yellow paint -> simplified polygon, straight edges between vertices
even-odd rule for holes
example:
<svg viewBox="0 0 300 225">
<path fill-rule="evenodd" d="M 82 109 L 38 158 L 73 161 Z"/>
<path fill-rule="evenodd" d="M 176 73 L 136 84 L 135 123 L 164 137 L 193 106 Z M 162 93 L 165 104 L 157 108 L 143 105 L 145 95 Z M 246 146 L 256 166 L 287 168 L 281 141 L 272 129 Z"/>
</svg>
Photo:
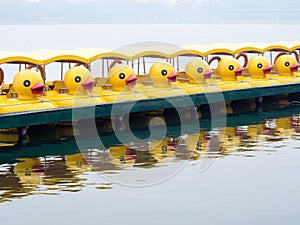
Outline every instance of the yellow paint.
<svg viewBox="0 0 300 225">
<path fill-rule="evenodd" d="M 218 64 L 218 72 L 221 77 L 221 80 L 224 81 L 235 81 L 239 80 L 237 78 L 238 76 L 242 76 L 242 73 L 244 69 L 240 64 L 237 59 L 236 59 L 232 57 L 226 57 L 222 59 L 221 59 L 219 63 Z"/>
<path fill-rule="evenodd" d="M 41 110 L 45 109 L 54 108 L 58 106 L 56 104 L 42 99 L 40 97 L 44 92 L 45 87 L 44 82 L 42 78 L 38 72 L 31 70 L 26 69 L 17 73 L 14 78 L 12 87 L 17 94 L 18 98 L 6 99 L 0 99 L 0 113 L 6 113 L 26 111 L 33 110 Z"/>
<path fill-rule="evenodd" d="M 153 85 L 153 86 L 159 88 L 163 88 L 172 87 L 172 83 L 175 82 L 176 82 L 176 77 L 179 75 L 175 72 L 175 68 L 170 64 L 166 62 L 156 62 L 150 67 L 150 71 L 149 73 L 151 81 L 152 79 Z"/>
<path fill-rule="evenodd" d="M 64 83 L 67 89 L 68 89 L 68 93 L 60 94 L 55 91 L 47 91 L 44 98 L 52 101 L 56 103 L 60 107 L 80 106 L 83 105 L 96 105 L 104 102 L 97 96 L 92 93 L 94 86 L 95 82 L 93 77 L 89 70 L 82 65 L 81 66 L 77 66 L 70 69 L 66 72 L 64 79 Z"/>
<path fill-rule="evenodd" d="M 175 72 L 175 68 L 170 64 L 166 62 L 155 62 L 150 68 L 149 75 L 151 83 L 151 85 L 145 85 L 145 86 L 141 84 L 138 86 L 138 90 L 143 93 L 143 94 L 149 98 L 159 98 L 175 96 L 184 95 L 188 93 L 176 82 L 176 79 L 178 75 L 179 74 Z"/>
<path fill-rule="evenodd" d="M 213 73 L 209 65 L 206 61 L 198 59 L 197 59 L 190 61 L 186 66 L 185 70 L 187 78 L 189 79 L 189 83 L 192 84 L 206 84 L 208 83 L 207 80 L 210 80 Z"/>
<path fill-rule="evenodd" d="M 131 100 L 139 100 L 145 98 L 145 97 L 142 93 L 138 92 L 136 88 L 135 89 L 137 79 L 138 79 L 133 69 L 127 65 L 121 64 L 116 64 L 109 70 L 108 84 L 111 84 L 112 88 L 111 90 L 106 90 L 101 88 L 96 91 L 98 91 L 98 95 L 106 102 L 113 102 Z"/>
<path fill-rule="evenodd" d="M 14 168 L 14 172 L 18 178 L 19 178 L 21 183 L 24 185 L 24 184 L 29 185 L 33 185 L 30 187 L 36 187 L 40 184 L 42 180 L 41 176 L 43 175 L 43 172 L 41 172 L 35 171 L 35 167 L 37 167 L 41 165 L 41 163 L 39 159 L 26 158 L 22 158 L 21 161 L 16 164 Z"/>
<path fill-rule="evenodd" d="M 185 73 L 187 80 L 188 78 L 188 83 L 177 82 L 178 86 L 179 86 L 184 89 L 186 93 L 191 94 L 195 93 L 210 92 L 218 91 L 220 90 L 217 86 L 213 84 L 213 80 L 211 78 L 213 72 L 207 62 L 204 61 L 199 59 L 197 59 L 190 61 L 186 66 Z"/>
<path fill-rule="evenodd" d="M 271 75 L 270 77 L 275 80 L 282 84 L 298 82 L 300 81 L 298 70 L 299 65 L 294 57 L 290 55 L 282 55 L 278 57 L 275 63 L 275 66 L 278 72 L 278 75 Z"/>
<path fill-rule="evenodd" d="M 275 66 L 280 76 L 293 76 L 294 72 L 297 72 L 299 65 L 294 57 L 290 55 L 282 55 L 278 57 L 275 63 Z"/>
<path fill-rule="evenodd" d="M 250 77 L 247 77 L 243 79 L 243 81 L 247 81 L 250 85 L 255 87 L 258 86 L 265 86 L 276 85 L 280 84 L 278 81 L 269 79 L 269 77 L 268 77 L 271 72 L 272 66 L 268 60 L 264 57 L 260 56 L 255 56 L 250 59 L 250 60 L 248 64 L 248 72 L 250 73 Z"/>
<path fill-rule="evenodd" d="M 250 88 L 251 86 L 246 82 L 241 81 L 236 77 L 242 77 L 242 73 L 244 69 L 240 64 L 237 59 L 236 59 L 232 57 L 226 57 L 222 59 L 221 59 L 219 63 L 218 64 L 218 74 L 220 75 L 221 79 L 217 79 L 213 82 L 218 86 L 219 89 L 224 90 L 233 90 L 237 89 Z"/>
</svg>

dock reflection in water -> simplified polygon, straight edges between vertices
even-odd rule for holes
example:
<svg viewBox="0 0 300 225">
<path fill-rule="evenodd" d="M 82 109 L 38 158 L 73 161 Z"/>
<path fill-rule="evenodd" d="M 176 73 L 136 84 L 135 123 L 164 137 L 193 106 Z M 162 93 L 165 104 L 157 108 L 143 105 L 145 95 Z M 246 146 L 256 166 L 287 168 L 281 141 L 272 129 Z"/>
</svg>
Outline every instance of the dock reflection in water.
<svg viewBox="0 0 300 225">
<path fill-rule="evenodd" d="M 17 144 L 13 134 L 1 134 L 0 169 L 0 203 L 26 197 L 30 195 L 58 195 L 63 192 L 78 192 L 88 187 L 103 190 L 112 188 L 118 184 L 146 185 L 156 183 L 156 175 L 164 173 L 164 178 L 168 178 L 174 175 L 174 167 L 178 171 L 191 161 L 200 161 L 212 159 L 230 156 L 243 157 L 254 157 L 256 152 L 266 152 L 266 154 L 272 154 L 287 144 L 289 139 L 300 140 L 299 117 L 300 119 L 299 109 L 294 108 L 281 111 L 276 111 L 258 114 L 247 114 L 228 117 L 228 126 L 224 128 L 209 128 L 209 120 L 201 120 L 201 131 L 179 136 L 177 126 L 169 127 L 167 136 L 161 141 L 153 140 L 149 142 L 129 142 L 121 145 L 113 134 L 106 134 L 101 137 L 106 149 L 97 149 L 97 142 L 92 139 L 88 141 L 86 149 L 79 151 L 74 138 L 68 136 L 70 128 L 65 127 L 53 136 L 58 136 L 59 140 L 44 144 L 31 141 L 27 146 L 21 146 Z M 142 136 L 148 134 L 144 131 L 137 131 Z M 92 178 L 99 173 L 103 178 Z M 7 143 L 2 142 L 9 139 Z M 262 119 L 263 115 L 266 119 Z"/>
</svg>

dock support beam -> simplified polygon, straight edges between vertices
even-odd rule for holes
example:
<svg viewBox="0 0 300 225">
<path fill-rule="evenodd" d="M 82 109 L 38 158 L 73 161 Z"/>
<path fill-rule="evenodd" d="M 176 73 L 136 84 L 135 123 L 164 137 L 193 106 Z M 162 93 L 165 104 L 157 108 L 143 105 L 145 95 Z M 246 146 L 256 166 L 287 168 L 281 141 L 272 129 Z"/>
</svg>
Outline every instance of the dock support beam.
<svg viewBox="0 0 300 225">
<path fill-rule="evenodd" d="M 26 145 L 27 128 L 28 127 L 23 126 L 25 127 L 19 127 L 17 128 L 18 136 L 18 144 L 23 145 L 21 146 Z"/>
<path fill-rule="evenodd" d="M 255 111 L 258 112 L 262 112 L 263 102 L 263 98 L 261 95 L 260 97 L 256 97 L 255 100 L 256 103 L 256 107 Z"/>
</svg>

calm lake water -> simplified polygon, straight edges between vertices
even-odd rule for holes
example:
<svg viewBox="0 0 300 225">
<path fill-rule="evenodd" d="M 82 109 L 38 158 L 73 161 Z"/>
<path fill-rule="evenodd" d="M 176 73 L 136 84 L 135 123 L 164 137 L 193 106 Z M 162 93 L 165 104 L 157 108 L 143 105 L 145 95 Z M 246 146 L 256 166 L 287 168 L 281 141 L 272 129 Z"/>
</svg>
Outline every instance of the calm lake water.
<svg viewBox="0 0 300 225">
<path fill-rule="evenodd" d="M 276 107 L 266 112 L 229 115 L 226 127 L 210 127 L 211 121 L 207 119 L 200 119 L 200 130 L 195 130 L 193 124 L 187 125 L 189 132 L 182 134 L 179 125 L 167 126 L 167 136 L 156 135 L 151 141 L 138 141 L 126 132 L 121 133 L 127 141 L 120 143 L 119 139 L 108 129 L 100 135 L 103 148 L 96 137 L 84 137 L 84 148 L 78 146 L 78 139 L 74 139 L 72 126 L 65 124 L 55 129 L 49 127 L 46 133 L 33 129 L 28 136 L 28 145 L 18 143 L 16 133 L 0 133 L 0 220 L 7 224 L 145 224 L 299 224 L 300 184 L 298 178 L 300 167 L 299 161 L 300 153 L 300 107 L 293 107 L 282 109 Z M 194 43 L 276 41 L 297 39 L 300 31 L 293 25 L 144 25 L 63 25 L 59 26 L 25 25 L 0 26 L 3 34 L 0 45 L 1 50 L 27 51 L 41 48 L 62 49 L 72 49 L 82 47 L 118 47 L 124 44 L 141 41 L 162 41 L 180 45 Z M 141 139 L 146 138 L 150 132 L 144 128 L 136 131 L 135 135 Z M 99 121 L 102 131 L 110 125 L 105 121 Z M 161 127 L 154 127 L 152 131 L 160 135 Z"/>
</svg>

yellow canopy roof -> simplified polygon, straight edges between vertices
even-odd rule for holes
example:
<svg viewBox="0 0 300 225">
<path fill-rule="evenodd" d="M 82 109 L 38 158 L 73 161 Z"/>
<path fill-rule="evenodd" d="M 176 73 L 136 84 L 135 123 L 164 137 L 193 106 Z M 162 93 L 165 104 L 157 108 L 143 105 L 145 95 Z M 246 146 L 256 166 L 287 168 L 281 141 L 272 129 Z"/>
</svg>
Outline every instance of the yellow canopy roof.
<svg viewBox="0 0 300 225">
<path fill-rule="evenodd" d="M 143 57 L 150 56 L 155 57 L 170 58 L 178 52 L 184 50 L 184 48 L 180 46 L 174 45 L 168 43 L 156 42 L 143 42 L 141 43 L 133 44 L 125 46 L 112 50 L 111 49 L 111 54 L 114 55 L 126 55 L 128 60 L 134 60 L 138 58 Z"/>
<path fill-rule="evenodd" d="M 277 47 L 267 43 L 217 43 L 219 44 L 207 45 L 189 45 L 183 46 L 189 51 L 201 56 L 205 56 L 213 54 L 230 54 L 232 55 L 243 52 L 252 52 L 263 53 L 269 50 Z"/>
<path fill-rule="evenodd" d="M 90 63 L 92 58 L 96 56 L 102 57 L 103 53 L 104 54 L 110 51 L 108 49 L 93 48 L 89 49 L 85 49 L 67 50 L 53 50 L 45 49 L 37 50 L 30 52 L 8 52 L 0 51 L 0 64 L 6 63 L 10 63 L 19 62 L 36 64 L 45 65 L 53 62 L 68 61 L 76 61 L 86 63 Z"/>
<path fill-rule="evenodd" d="M 30 52 L 16 52 L 0 51 L 0 64 L 7 63 L 27 63 L 45 65 L 54 62 L 75 62 L 90 63 L 98 59 L 105 58 L 116 58 L 128 60 L 134 60 L 138 58 L 146 56 L 157 57 L 171 58 L 182 55 L 192 55 L 205 56 L 213 54 L 231 54 L 233 55 L 242 52 L 252 52 L 263 53 L 267 51 L 289 51 L 300 50 L 300 41 L 281 41 L 283 42 L 269 43 L 222 43 L 206 45 L 191 45 L 179 46 L 163 43 L 151 42 L 147 42 L 139 44 L 134 44 L 115 49 L 91 48 L 81 48 L 74 50 L 55 50 L 43 49 Z"/>
</svg>

